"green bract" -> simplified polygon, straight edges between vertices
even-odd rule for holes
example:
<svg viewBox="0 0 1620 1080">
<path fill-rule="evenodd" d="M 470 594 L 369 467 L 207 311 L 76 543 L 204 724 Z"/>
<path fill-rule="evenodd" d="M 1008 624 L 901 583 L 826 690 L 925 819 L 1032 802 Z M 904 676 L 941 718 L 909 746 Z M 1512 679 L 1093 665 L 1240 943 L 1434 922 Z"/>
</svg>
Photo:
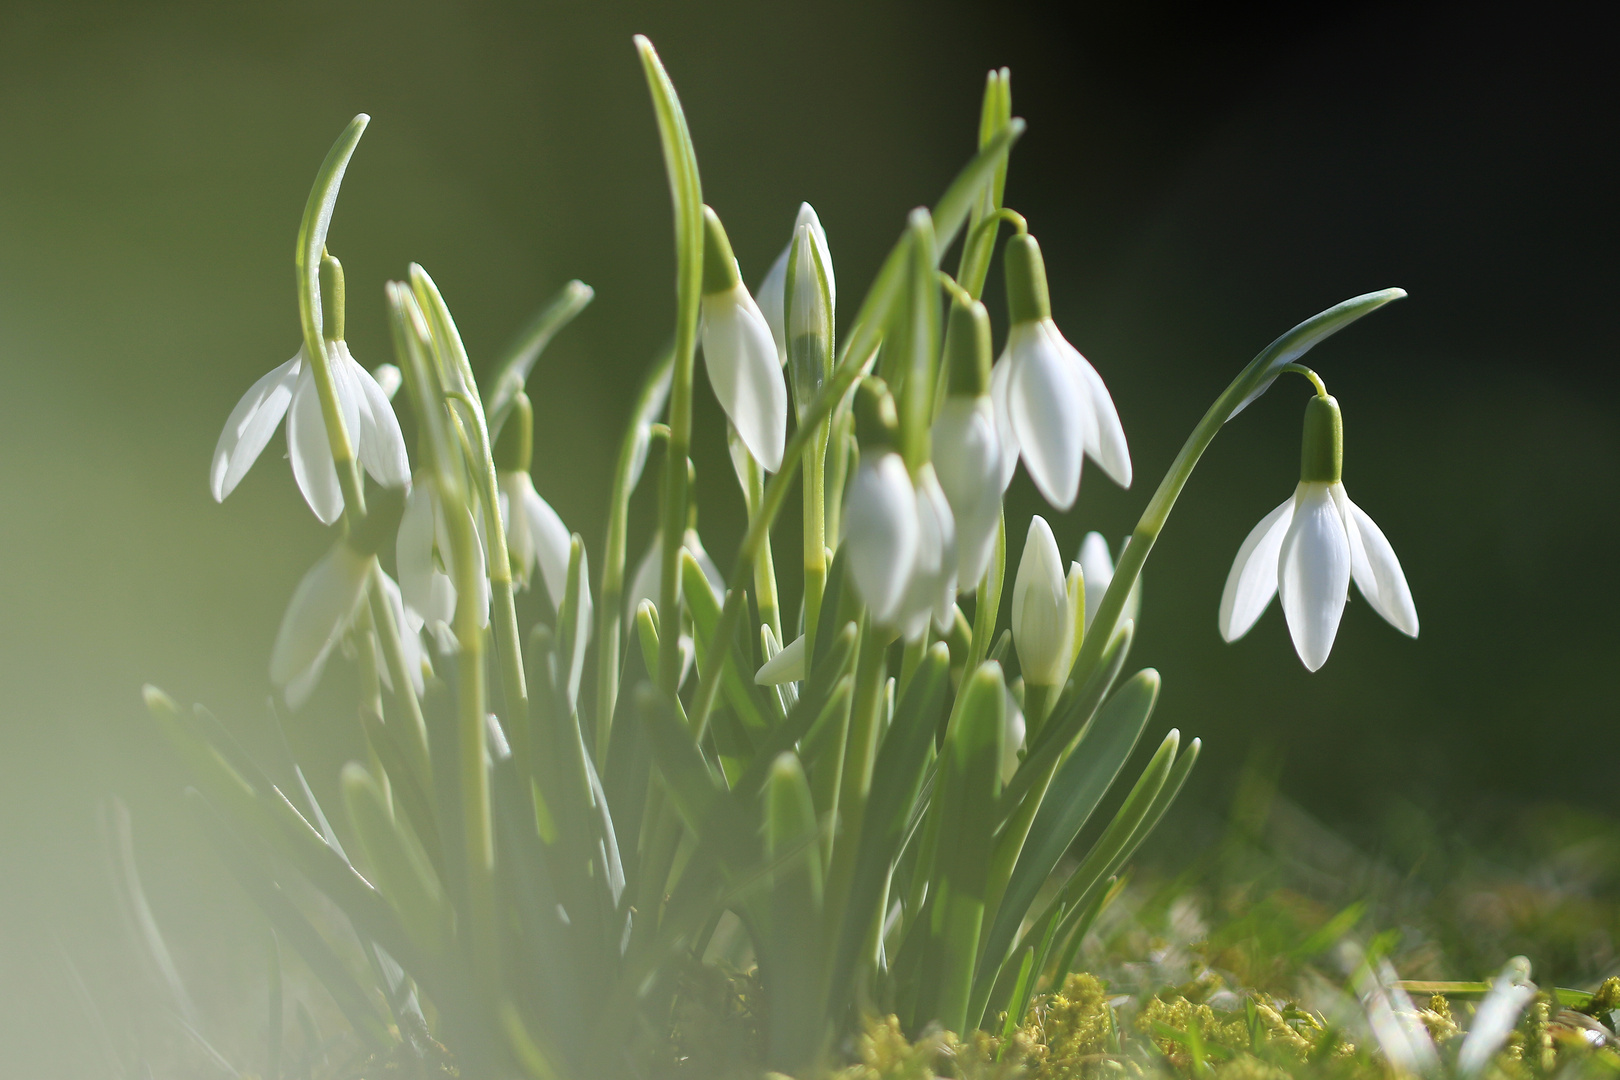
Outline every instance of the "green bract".
<svg viewBox="0 0 1620 1080">
<path fill-rule="evenodd" d="M 1012 458 L 992 397 L 989 315 L 979 302 L 1000 224 L 1018 226 L 1004 248 L 1012 319 L 1051 322 L 1043 261 L 1020 216 L 1001 207 L 1008 153 L 1020 134 L 1005 69 L 988 80 L 976 153 L 932 208 L 913 211 L 858 307 L 838 331 L 832 258 L 813 211 L 802 210 L 773 296 L 783 357 L 738 273 L 718 217 L 703 204 L 694 149 L 675 89 L 650 43 L 638 37 L 675 207 L 677 313 L 672 340 L 632 401 L 606 507 L 606 547 L 592 557 L 534 493 L 528 377 L 548 341 L 590 302 L 591 289 L 571 281 L 492 364 L 469 358 L 444 295 L 419 265 L 386 289 L 395 354 L 419 440 L 413 487 L 363 493 L 364 475 L 321 342 L 342 335 L 342 277 L 323 245 L 340 181 L 367 121 L 359 116 L 335 144 L 312 190 L 297 248 L 299 312 L 344 495 L 343 575 L 343 596 L 325 598 L 296 659 L 353 645 L 367 758 L 341 770 L 343 814 L 331 821 L 291 763 L 264 769 L 215 723 L 148 689 L 149 710 L 190 771 L 197 817 L 286 944 L 303 955 L 368 1046 L 417 1056 L 438 1039 L 468 1076 L 633 1077 L 663 1052 L 685 976 L 698 963 L 751 972 L 766 1005 L 758 1065 L 799 1075 L 838 1065 L 868 1013 L 895 1013 L 907 1033 L 995 1027 L 1065 980 L 1122 867 L 1174 802 L 1199 752 L 1171 729 L 1140 771 L 1128 761 L 1153 721 L 1159 674 L 1125 672 L 1135 624 L 1120 616 L 1175 499 L 1219 427 L 1309 346 L 1399 292 L 1362 296 L 1297 327 L 1244 369 L 1195 430 L 1148 505 L 1088 625 L 1080 571 L 1067 573 L 1044 521 L 1017 588 L 1017 650 L 1007 647 L 1006 535 L 1026 532 L 999 509 Z M 734 460 L 750 514 L 723 589 L 697 539 L 690 475 L 728 463 L 689 461 L 700 318 L 709 375 L 740 437 Z M 652 595 L 625 611 L 628 517 L 656 433 L 663 439 Z M 803 596 L 779 595 L 770 532 L 795 485 L 804 496 Z M 368 969 L 362 974 L 293 901 L 292 880 L 308 882 L 351 922 Z M 1093 379 L 1074 401 L 1113 407 L 1097 373 L 1058 337 L 1043 345 L 1041 377 Z M 526 626 L 513 597 L 538 559 L 549 604 Z M 760 408 L 788 363 L 794 409 Z M 397 549 L 412 574 L 396 588 L 380 563 Z M 1131 782 L 1112 818 L 1092 821 L 1118 780 Z M 1122 434 L 1103 457 L 1130 473 Z M 960 237 L 964 248 L 954 278 L 940 264 Z M 1318 465 L 1307 421 L 1306 469 Z"/>
</svg>

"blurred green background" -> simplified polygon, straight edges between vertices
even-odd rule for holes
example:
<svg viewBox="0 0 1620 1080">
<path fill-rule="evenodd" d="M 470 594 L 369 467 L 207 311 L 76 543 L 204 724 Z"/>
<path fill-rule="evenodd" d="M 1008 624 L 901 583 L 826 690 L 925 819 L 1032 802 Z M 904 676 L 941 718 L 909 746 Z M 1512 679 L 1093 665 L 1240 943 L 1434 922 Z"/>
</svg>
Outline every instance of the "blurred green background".
<svg viewBox="0 0 1620 1080">
<path fill-rule="evenodd" d="M 1307 677 L 1274 610 L 1236 647 L 1220 642 L 1214 616 L 1229 561 L 1249 528 L 1293 488 L 1303 387 L 1285 384 L 1229 427 L 1205 459 L 1150 564 L 1136 660 L 1166 674 L 1159 719 L 1207 740 L 1207 762 L 1158 845 L 1172 860 L 1227 799 L 1236 770 L 1257 745 L 1281 756 L 1283 792 L 1352 837 L 1401 807 L 1458 825 L 1549 799 L 1600 812 L 1613 808 L 1617 567 L 1615 120 L 1600 28 L 1580 12 L 1458 6 L 895 3 L 468 3 L 0 4 L 0 687 L 0 1075 L 83 1076 L 101 1069 L 81 1001 L 127 967 L 106 880 L 97 805 L 115 791 L 132 807 L 142 871 L 183 966 L 209 979 L 221 1012 L 254 993 L 241 935 L 257 924 L 178 812 L 179 777 L 146 728 L 137 690 L 146 680 L 209 706 L 247 733 L 266 730 L 267 653 L 289 590 L 329 541 L 298 499 L 277 440 L 225 506 L 208 497 L 206 466 L 226 414 L 247 385 L 298 347 L 291 254 L 308 182 L 332 138 L 357 110 L 374 117 L 345 182 L 330 241 L 349 272 L 349 342 L 368 367 L 388 358 L 380 285 L 419 260 L 440 282 L 477 362 L 490 358 L 551 291 L 573 276 L 593 284 L 599 299 L 548 353 L 534 382 L 538 488 L 598 552 L 612 455 L 633 385 L 672 324 L 671 227 L 655 132 L 629 35 L 652 35 L 685 99 L 709 200 L 724 217 L 750 283 L 785 243 L 798 201 L 808 198 L 826 223 L 848 316 L 910 207 L 933 199 L 971 150 L 984 71 L 1011 64 L 1015 112 L 1030 120 L 1007 191 L 1046 249 L 1058 322 L 1107 379 L 1132 442 L 1138 487 L 1122 493 L 1092 469 L 1073 513 L 1049 516 L 1065 550 L 1098 527 L 1117 545 L 1196 417 L 1236 370 L 1277 333 L 1342 297 L 1395 284 L 1412 295 L 1312 355 L 1347 416 L 1346 485 L 1400 552 L 1424 625 L 1411 643 L 1353 602 L 1329 665 Z M 734 550 L 741 510 L 705 389 L 697 454 L 705 540 L 723 562 Z M 300 751 L 336 765 L 354 747 L 339 676 L 290 727 Z M 1042 509 L 1021 473 L 1008 519 Z"/>
</svg>

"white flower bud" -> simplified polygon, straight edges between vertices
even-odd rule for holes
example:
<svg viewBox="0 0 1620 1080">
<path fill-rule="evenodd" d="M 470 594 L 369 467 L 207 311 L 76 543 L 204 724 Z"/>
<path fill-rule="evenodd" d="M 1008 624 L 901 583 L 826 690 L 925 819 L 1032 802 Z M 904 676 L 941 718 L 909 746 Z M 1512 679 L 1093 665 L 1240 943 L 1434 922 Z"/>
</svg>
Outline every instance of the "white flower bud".
<svg viewBox="0 0 1620 1080">
<path fill-rule="evenodd" d="M 843 516 L 844 540 L 856 586 L 875 623 L 894 626 L 915 566 L 920 539 L 916 495 L 902 458 L 887 445 L 873 446 L 871 455 L 864 455 L 850 484 Z"/>
<path fill-rule="evenodd" d="M 779 364 L 787 364 L 788 351 L 785 321 L 786 302 L 785 293 L 789 257 L 793 246 L 791 239 L 773 263 L 759 287 L 757 293 L 758 304 L 770 328 L 778 354 Z M 801 228 L 808 227 L 826 274 L 831 311 L 836 312 L 836 284 L 830 252 L 824 230 L 813 208 L 807 203 L 802 203 L 797 214 L 794 230 L 795 236 Z"/>
<path fill-rule="evenodd" d="M 1050 687 L 1061 686 L 1066 677 L 1071 651 L 1073 620 L 1062 561 L 1050 527 L 1042 517 L 1034 516 L 1031 521 L 1014 587 L 1012 618 L 1012 632 L 1026 683 Z"/>
<path fill-rule="evenodd" d="M 932 426 L 933 468 L 956 521 L 957 581 L 962 592 L 971 592 L 983 577 L 994 549 L 1001 509 L 1001 446 L 996 430 L 992 401 L 987 395 L 974 398 L 952 396 L 945 399 Z"/>
</svg>

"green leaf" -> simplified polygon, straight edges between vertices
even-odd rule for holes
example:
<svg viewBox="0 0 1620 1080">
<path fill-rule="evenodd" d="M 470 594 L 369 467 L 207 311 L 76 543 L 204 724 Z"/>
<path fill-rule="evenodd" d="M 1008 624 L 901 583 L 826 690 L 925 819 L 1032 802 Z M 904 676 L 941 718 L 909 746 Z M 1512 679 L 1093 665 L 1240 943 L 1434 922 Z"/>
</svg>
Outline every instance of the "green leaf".
<svg viewBox="0 0 1620 1080">
<path fill-rule="evenodd" d="M 191 788 L 187 800 L 194 816 L 227 866 L 279 933 L 304 959 L 355 1031 L 373 1050 L 386 1050 L 394 1043 L 374 998 L 361 986 L 313 924 L 289 900 L 278 885 L 229 830 L 204 795 Z"/>
<path fill-rule="evenodd" d="M 1323 311 L 1299 324 L 1275 340 L 1257 355 L 1239 379 L 1246 388 L 1244 397 L 1228 416 L 1228 421 L 1265 392 L 1287 364 L 1294 362 L 1317 344 L 1366 315 L 1390 302 L 1406 297 L 1405 289 L 1389 288 L 1353 297 Z"/>
<path fill-rule="evenodd" d="M 785 751 L 774 760 L 765 791 L 765 854 L 768 861 L 798 849 L 799 854 L 769 876 L 766 931 L 759 939 L 761 973 L 770 996 L 771 1005 L 767 1043 L 767 1067 L 780 1071 L 797 1071 L 814 1062 L 828 1027 L 820 1009 L 823 948 L 820 938 L 822 898 L 822 867 L 815 839 L 817 835 L 816 815 L 808 782 L 797 756 Z"/>
<path fill-rule="evenodd" d="M 705 662 L 721 617 L 721 608 L 703 571 L 690 552 L 683 548 L 680 566 L 684 601 L 692 616 L 694 645 L 700 670 L 704 669 Z M 722 689 L 728 702 L 750 732 L 762 732 L 772 726 L 766 717 L 767 704 L 753 678 L 739 641 L 734 638 L 720 675 Z"/>
<path fill-rule="evenodd" d="M 595 296 L 591 287 L 577 280 L 571 280 L 550 299 L 507 347 L 496 366 L 488 403 L 488 412 L 492 438 L 497 437 L 518 392 L 524 388 L 536 362 L 555 335 L 584 310 Z"/>
<path fill-rule="evenodd" d="M 1130 678 L 1100 711 L 1051 782 L 1033 822 L 986 938 L 983 963 L 976 990 L 987 993 L 1037 895 L 1110 787 L 1136 745 L 1151 715 L 1161 683 L 1157 672 L 1147 669 Z"/>
<path fill-rule="evenodd" d="M 353 828 L 377 884 L 399 916 L 405 931 L 422 951 L 431 956 L 442 955 L 451 938 L 452 913 L 438 878 L 415 838 L 402 830 L 391 814 L 387 798 L 364 766 L 352 761 L 342 769 L 341 782 L 344 801 Z"/>
<path fill-rule="evenodd" d="M 861 966 L 875 959 L 876 936 L 887 908 L 886 897 L 894 862 L 900 855 L 928 765 L 949 685 L 949 650 L 943 643 L 935 643 L 928 651 L 896 709 L 895 718 L 880 747 L 873 771 L 882 781 L 873 785 L 863 819 L 829 987 L 831 992 L 830 1015 L 841 1015 L 849 1000 Z M 844 837 L 842 843 L 858 842 L 852 837 Z"/>
<path fill-rule="evenodd" d="M 1005 690 L 1000 666 L 987 663 L 974 673 L 962 692 L 962 701 L 947 733 L 936 796 L 943 804 L 936 862 L 938 869 L 930 935 L 938 952 L 936 967 L 937 1003 L 932 1015 L 946 1030 L 964 1032 L 980 937 L 996 807 L 1001 791 L 999 748 L 1005 719 Z"/>
</svg>

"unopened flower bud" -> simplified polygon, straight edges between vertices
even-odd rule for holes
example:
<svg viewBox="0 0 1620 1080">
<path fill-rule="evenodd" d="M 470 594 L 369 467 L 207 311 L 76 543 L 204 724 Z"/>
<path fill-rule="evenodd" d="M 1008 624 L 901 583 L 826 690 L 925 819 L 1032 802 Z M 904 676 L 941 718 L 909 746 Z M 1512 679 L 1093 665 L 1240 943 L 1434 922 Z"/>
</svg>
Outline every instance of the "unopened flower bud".
<svg viewBox="0 0 1620 1080">
<path fill-rule="evenodd" d="M 785 289 L 793 243 L 791 239 L 770 267 L 756 294 L 759 306 L 770 327 L 778 353 L 779 363 L 786 365 L 788 357 L 787 328 L 785 324 L 786 302 Z M 829 314 L 836 312 L 836 281 L 826 235 L 814 210 L 808 203 L 801 203 L 793 229 L 795 237 L 801 227 L 808 226 L 826 275 Z"/>
<path fill-rule="evenodd" d="M 784 292 L 787 303 L 787 369 L 792 379 L 796 406 L 801 414 L 815 398 L 828 374 L 827 366 L 831 361 L 832 316 L 830 305 L 830 266 L 822 262 L 820 247 L 810 224 L 800 224 L 795 231 Z"/>
<path fill-rule="evenodd" d="M 1073 625 L 1065 573 L 1054 537 L 1046 521 L 1039 515 L 1032 517 L 1014 587 L 1012 618 L 1012 632 L 1026 683 L 1050 687 L 1061 686 L 1067 674 Z"/>
<path fill-rule="evenodd" d="M 843 517 L 844 541 L 856 587 L 876 623 L 894 627 L 915 565 L 919 543 L 919 524 L 916 493 L 903 460 L 895 449 L 897 422 L 892 398 L 882 380 L 868 376 L 859 385 L 854 407 L 861 450 L 860 465 L 850 482 Z"/>
</svg>

